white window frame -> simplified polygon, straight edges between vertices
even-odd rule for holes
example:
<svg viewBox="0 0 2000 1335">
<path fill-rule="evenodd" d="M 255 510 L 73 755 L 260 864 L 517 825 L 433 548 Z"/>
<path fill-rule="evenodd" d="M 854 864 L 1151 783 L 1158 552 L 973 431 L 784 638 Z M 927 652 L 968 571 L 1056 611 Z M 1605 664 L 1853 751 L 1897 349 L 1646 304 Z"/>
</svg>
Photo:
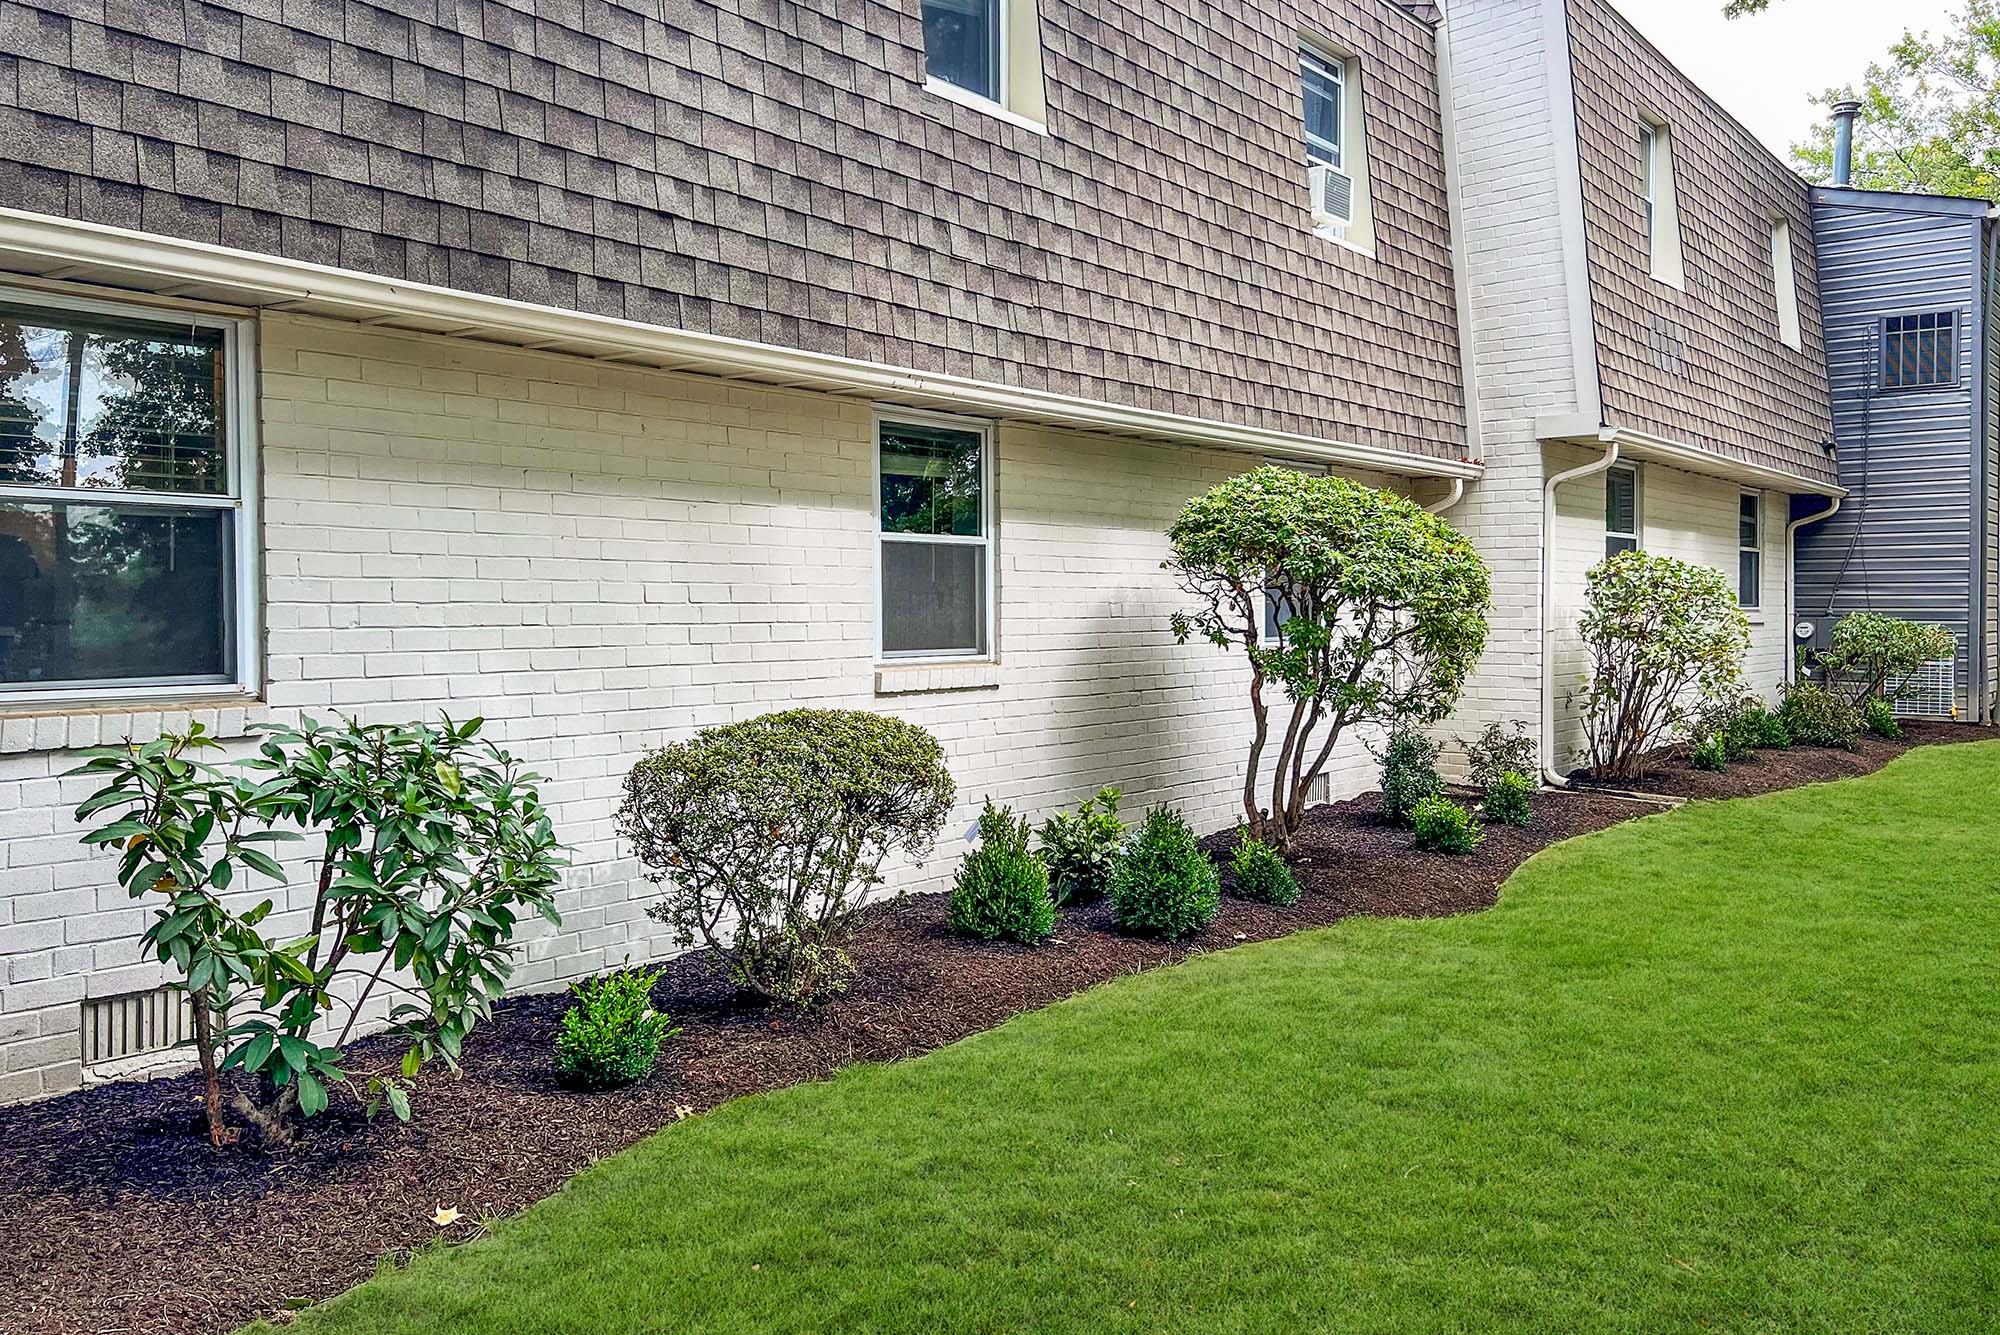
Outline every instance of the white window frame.
<svg viewBox="0 0 2000 1335">
<path fill-rule="evenodd" d="M 221 494 L 29 485 L 0 483 L 0 500 L 27 503 L 62 501 L 164 510 L 215 509 L 234 512 L 228 615 L 232 618 L 231 673 L 217 680 L 192 682 L 181 679 L 109 679 L 52 687 L 0 683 L 0 710 L 27 706 L 168 705 L 177 702 L 252 699 L 262 687 L 262 604 L 256 324 L 254 319 L 214 315 L 206 312 L 106 301 L 31 288 L 0 285 L 0 303 L 59 314 L 67 312 L 218 330 L 223 338 L 225 387 L 224 426 L 227 490 Z"/>
<path fill-rule="evenodd" d="M 1362 73 L 1359 57 L 1344 52 L 1308 31 L 1298 41 L 1296 73 L 1301 99 L 1299 126 L 1305 150 L 1303 160 L 1308 169 L 1322 163 L 1311 155 L 1312 141 L 1303 136 L 1304 61 L 1316 61 L 1336 82 L 1339 98 L 1339 142 L 1334 145 L 1336 159 L 1330 164 L 1353 180 L 1353 219 L 1344 227 L 1317 224 L 1312 230 L 1317 237 L 1369 257 L 1375 255 L 1369 147 L 1363 114 Z"/>
<path fill-rule="evenodd" d="M 1349 67 L 1350 61 L 1311 41 L 1301 42 L 1299 53 L 1302 103 L 1304 94 L 1304 63 L 1310 59 L 1335 83 L 1339 141 L 1331 143 L 1332 157 L 1326 164 L 1346 172 L 1347 144 L 1350 138 Z M 1308 131 L 1306 138 L 1308 163 L 1318 164 L 1321 160 L 1311 156 L 1315 141 Z"/>
<path fill-rule="evenodd" d="M 988 419 L 932 412 L 903 410 L 890 405 L 877 405 L 873 419 L 872 509 L 875 525 L 873 572 L 875 609 L 875 662 L 878 667 L 998 662 L 999 656 L 999 628 L 997 614 L 997 498 L 994 482 L 997 470 L 997 423 Z M 889 542 L 940 545 L 981 545 L 984 549 L 982 610 L 986 648 L 984 652 L 887 651 L 884 646 L 885 614 L 883 599 L 883 546 Z M 885 425 L 931 426 L 976 433 L 981 437 L 981 536 L 889 534 L 882 529 L 882 433 Z"/>
<path fill-rule="evenodd" d="M 1739 492 L 1737 593 L 1740 607 L 1747 611 L 1761 610 L 1764 569 L 1763 543 L 1764 539 L 1764 494 L 1760 491 L 1745 488 Z M 1742 556 L 1746 554 L 1754 554 L 1756 558 L 1757 579 L 1755 589 L 1750 591 L 1752 596 L 1746 598 L 1742 577 Z M 1746 499 L 1752 502 L 1755 538 L 1752 544 L 1743 544 L 1741 530 L 1742 502 Z"/>
<path fill-rule="evenodd" d="M 1605 545 L 1603 557 L 1608 558 L 1614 554 L 1609 544 L 1613 538 L 1630 539 L 1634 545 L 1632 550 L 1644 550 L 1643 490 L 1641 469 L 1635 464 L 1617 464 L 1606 471 L 1606 494 L 1604 504 L 1605 523 L 1604 530 Z M 1610 524 L 1609 490 L 1611 475 L 1627 475 L 1632 479 L 1633 497 L 1633 528 L 1630 532 L 1611 529 Z"/>
<path fill-rule="evenodd" d="M 928 92 L 1037 134 L 1046 135 L 1048 131 L 1043 121 L 1014 107 L 1012 79 L 1025 72 L 1039 82 L 1039 51 L 1031 52 L 1035 62 L 1023 70 L 1017 70 L 1014 51 L 1015 26 L 1023 17 L 1015 13 L 1015 6 L 1026 0 L 997 0 L 995 41 L 997 45 L 995 97 L 990 97 L 929 73 L 927 62 L 924 71 L 924 88 Z M 1039 8 L 1031 8 L 1027 17 L 1039 43 Z"/>
</svg>

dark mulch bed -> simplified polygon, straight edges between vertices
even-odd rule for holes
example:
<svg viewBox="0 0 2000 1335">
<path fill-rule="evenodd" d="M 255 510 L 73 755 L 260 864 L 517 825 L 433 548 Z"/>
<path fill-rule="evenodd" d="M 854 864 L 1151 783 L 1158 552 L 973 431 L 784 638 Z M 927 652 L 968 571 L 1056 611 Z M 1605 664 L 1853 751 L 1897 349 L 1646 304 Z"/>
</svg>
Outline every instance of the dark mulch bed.
<svg viewBox="0 0 2000 1335">
<path fill-rule="evenodd" d="M 1906 720 L 1906 738 L 1898 742 L 1864 735 L 1853 752 L 1803 747 L 1755 752 L 1718 773 L 1693 770 L 1679 746 L 1656 753 L 1644 778 L 1605 785 L 1622 791 L 1651 793 L 1694 799 L 1718 799 L 1756 795 L 1812 783 L 1834 781 L 1873 772 L 1912 747 L 1990 740 L 2000 737 L 2000 730 L 1947 722 Z M 1581 786 L 1592 786 L 1586 771 L 1577 771 L 1569 777 Z"/>
<path fill-rule="evenodd" d="M 807 1016 L 778 1013 L 740 1000 L 702 956 L 671 963 L 657 996 L 682 1027 L 653 1078 L 627 1090 L 588 1096 L 559 1084 L 551 1060 L 562 995 L 513 999 L 466 1044 L 464 1074 L 425 1073 L 411 1126 L 324 1115 L 296 1148 L 267 1156 L 244 1150 L 210 1151 L 201 1133 L 198 1081 L 192 1076 L 99 1087 L 38 1105 L 0 1110 L 0 1209 L 8 1244 L 0 1258 L 0 1329 L 11 1335 L 225 1332 L 256 1317 L 331 1296 L 370 1275 L 379 1260 L 435 1240 L 473 1237 L 485 1220 L 542 1199 L 580 1168 L 679 1119 L 741 1095 L 826 1077 L 850 1062 L 917 1055 L 1124 973 L 1360 915 L 1442 916 L 1490 907 L 1504 878 L 1537 848 L 1653 810 L 1648 804 L 1588 792 L 1543 795 L 1529 829 L 1492 828 L 1478 853 L 1458 858 L 1414 853 L 1405 832 L 1381 825 L 1374 795 L 1314 810 L 1296 853 L 1305 896 L 1287 909 L 1229 901 L 1202 937 L 1175 947 L 1116 934 L 1103 905 L 1063 913 L 1055 940 L 1039 949 L 968 944 L 945 932 L 943 896 L 921 896 L 871 907 L 856 944 L 861 980 L 840 1000 Z M 1815 752 L 1767 756 L 1719 777 L 1748 791 L 1872 770 L 1905 747 L 1873 744 L 1829 770 Z M 1648 781 L 1653 787 L 1705 796 L 1708 777 L 1676 764 Z M 459 1210 L 460 1221 L 440 1229 L 431 1219 L 438 1206 Z"/>
</svg>

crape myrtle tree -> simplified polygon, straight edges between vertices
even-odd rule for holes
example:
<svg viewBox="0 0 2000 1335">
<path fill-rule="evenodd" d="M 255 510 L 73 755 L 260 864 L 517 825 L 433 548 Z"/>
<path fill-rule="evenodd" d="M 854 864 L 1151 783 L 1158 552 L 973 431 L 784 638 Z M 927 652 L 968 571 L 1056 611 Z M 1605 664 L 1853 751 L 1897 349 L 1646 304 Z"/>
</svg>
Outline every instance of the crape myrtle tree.
<svg viewBox="0 0 2000 1335">
<path fill-rule="evenodd" d="M 1309 791 L 1344 734 L 1358 724 L 1422 727 L 1447 715 L 1485 644 L 1490 596 L 1489 573 L 1470 543 L 1441 519 L 1407 499 L 1345 479 L 1266 466 L 1223 483 L 1187 504 L 1168 531 L 1174 555 L 1164 564 L 1194 603 L 1174 616 L 1173 629 L 1182 644 L 1197 636 L 1247 658 L 1253 732 L 1242 785 L 1245 818 L 1251 837 L 1287 849 L 1303 818 Z M 1275 742 L 1267 804 L 1259 801 L 1259 779 Z"/>
</svg>

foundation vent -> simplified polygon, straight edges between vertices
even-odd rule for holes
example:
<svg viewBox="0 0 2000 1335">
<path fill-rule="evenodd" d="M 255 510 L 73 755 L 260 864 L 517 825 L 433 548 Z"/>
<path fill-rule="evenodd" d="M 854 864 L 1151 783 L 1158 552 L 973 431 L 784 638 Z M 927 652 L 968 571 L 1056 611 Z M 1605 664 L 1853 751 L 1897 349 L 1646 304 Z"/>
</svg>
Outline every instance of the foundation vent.
<svg viewBox="0 0 2000 1335">
<path fill-rule="evenodd" d="M 168 1050 L 192 1037 L 193 1028 L 190 1008 L 185 993 L 165 987 L 84 1001 L 82 1016 L 82 1059 L 85 1065 L 95 1065 Z"/>
</svg>

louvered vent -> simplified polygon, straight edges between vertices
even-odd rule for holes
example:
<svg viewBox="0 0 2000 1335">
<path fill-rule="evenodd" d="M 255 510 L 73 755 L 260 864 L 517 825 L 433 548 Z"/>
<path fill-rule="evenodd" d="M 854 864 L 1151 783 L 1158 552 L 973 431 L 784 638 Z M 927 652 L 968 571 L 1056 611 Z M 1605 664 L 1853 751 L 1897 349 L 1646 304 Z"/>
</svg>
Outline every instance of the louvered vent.
<svg viewBox="0 0 2000 1335">
<path fill-rule="evenodd" d="M 1353 221 L 1353 178 L 1339 169 L 1325 164 L 1317 164 L 1308 169 L 1315 222 L 1345 226 Z"/>
<path fill-rule="evenodd" d="M 83 1003 L 82 1039 L 83 1063 L 93 1065 L 166 1050 L 192 1037 L 192 1017 L 185 993 L 164 987 L 156 989 L 87 1000 Z"/>
<path fill-rule="evenodd" d="M 1908 694 L 1896 704 L 1896 712 L 1901 715 L 1916 717 L 1947 719 L 1956 717 L 1957 695 L 1957 663 L 1955 658 L 1931 660 L 1920 668 Z"/>
</svg>

